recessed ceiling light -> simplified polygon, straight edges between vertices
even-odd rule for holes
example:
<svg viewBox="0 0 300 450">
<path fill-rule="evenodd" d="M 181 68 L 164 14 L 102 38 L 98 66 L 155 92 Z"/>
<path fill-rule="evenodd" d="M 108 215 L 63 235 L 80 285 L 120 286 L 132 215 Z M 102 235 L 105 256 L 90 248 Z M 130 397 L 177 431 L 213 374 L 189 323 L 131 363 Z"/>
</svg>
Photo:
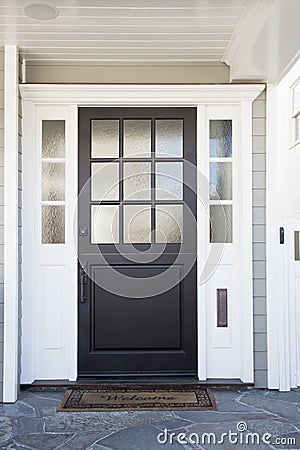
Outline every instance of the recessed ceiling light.
<svg viewBox="0 0 300 450">
<path fill-rule="evenodd" d="M 50 20 L 56 18 L 59 14 L 57 9 L 53 6 L 47 3 L 45 3 L 38 1 L 40 2 L 33 2 L 27 3 L 24 7 L 24 12 L 29 18 L 41 20 Z"/>
</svg>

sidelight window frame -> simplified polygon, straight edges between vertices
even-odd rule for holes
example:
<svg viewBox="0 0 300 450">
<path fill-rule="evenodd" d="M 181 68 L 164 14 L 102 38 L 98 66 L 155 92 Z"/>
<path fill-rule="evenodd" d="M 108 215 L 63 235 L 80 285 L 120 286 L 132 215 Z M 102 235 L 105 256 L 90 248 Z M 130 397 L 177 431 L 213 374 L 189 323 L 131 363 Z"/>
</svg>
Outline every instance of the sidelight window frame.
<svg viewBox="0 0 300 450">
<path fill-rule="evenodd" d="M 291 140 L 290 149 L 300 144 L 300 78 L 290 87 L 290 106 L 291 114 L 290 118 L 291 126 Z M 297 94 L 297 99 L 296 97 Z"/>
</svg>

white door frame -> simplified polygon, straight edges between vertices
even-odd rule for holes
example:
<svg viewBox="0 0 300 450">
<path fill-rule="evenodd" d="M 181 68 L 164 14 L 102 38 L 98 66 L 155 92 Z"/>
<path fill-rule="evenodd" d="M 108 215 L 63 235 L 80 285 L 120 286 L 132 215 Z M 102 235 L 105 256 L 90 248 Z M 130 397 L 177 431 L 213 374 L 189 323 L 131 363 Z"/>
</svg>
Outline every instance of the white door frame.
<svg viewBox="0 0 300 450">
<path fill-rule="evenodd" d="M 198 107 L 198 115 L 204 113 L 206 105 L 227 105 L 239 107 L 242 124 L 241 145 L 246 158 L 241 162 L 249 188 L 242 193 L 245 206 L 242 210 L 241 219 L 242 233 L 249 238 L 244 246 L 243 251 L 247 260 L 245 265 L 241 264 L 241 278 L 244 284 L 242 317 L 240 319 L 240 332 L 243 361 L 240 378 L 244 382 L 253 382 L 253 342 L 252 319 L 252 270 L 251 207 L 251 142 L 252 138 L 251 121 L 251 106 L 253 101 L 265 88 L 264 84 L 222 85 L 46 85 L 22 85 L 21 90 L 24 107 L 24 152 L 26 156 L 26 148 L 32 147 L 34 117 L 36 108 L 44 106 L 71 107 L 74 115 L 74 123 L 76 123 L 76 110 L 78 106 L 181 106 Z M 206 301 L 203 293 L 205 286 L 201 285 L 198 290 L 199 294 L 198 303 L 198 351 L 199 379 L 206 379 L 206 340 L 205 327 Z M 28 336 L 23 336 L 23 361 L 26 361 L 26 367 L 22 366 L 21 383 L 29 383 L 34 381 L 35 377 L 32 358 L 32 342 Z M 70 338 L 69 349 L 73 359 L 73 365 L 69 373 L 68 379 L 75 379 L 77 375 L 74 359 L 77 354 L 77 322 L 72 324 L 69 334 Z M 23 291 L 23 302 L 32 307 L 31 285 L 27 282 L 27 287 Z M 28 165 L 26 180 L 24 184 L 24 201 L 30 198 L 30 182 L 28 172 L 30 168 Z M 24 260 L 23 271 L 28 269 L 31 257 L 29 245 L 24 250 Z M 77 279 L 74 275 L 72 290 L 76 292 L 77 286 Z M 24 225 L 24 233 L 30 228 L 30 221 L 26 224 L 26 219 Z M 73 130 L 73 139 L 76 143 L 77 131 L 77 126 Z M 199 136 L 198 145 L 198 153 L 200 148 L 200 143 L 203 136 Z M 30 274 L 26 273 L 26 279 L 30 281 Z M 73 265 L 76 258 L 75 251 L 74 256 Z M 25 161 L 24 171 L 28 162 Z M 11 198 L 11 203 L 16 200 Z M 198 240 L 201 238 L 199 233 Z"/>
</svg>

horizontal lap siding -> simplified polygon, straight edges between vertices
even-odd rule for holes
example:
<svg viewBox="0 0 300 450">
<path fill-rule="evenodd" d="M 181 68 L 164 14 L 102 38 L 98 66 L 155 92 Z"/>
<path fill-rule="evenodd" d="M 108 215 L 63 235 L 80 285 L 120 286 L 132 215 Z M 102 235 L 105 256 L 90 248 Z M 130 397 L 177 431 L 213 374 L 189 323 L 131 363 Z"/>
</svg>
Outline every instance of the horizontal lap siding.
<svg viewBox="0 0 300 450">
<path fill-rule="evenodd" d="M 2 46 L 0 49 L 0 401 L 2 401 L 3 381 L 3 339 L 4 317 L 4 282 L 3 278 L 4 272 L 4 50 Z"/>
<path fill-rule="evenodd" d="M 253 279 L 254 323 L 254 357 L 255 383 L 256 387 L 267 387 L 267 343 L 266 298 L 266 97 L 264 91 L 253 104 L 253 194 L 252 198 L 253 214 Z"/>
</svg>

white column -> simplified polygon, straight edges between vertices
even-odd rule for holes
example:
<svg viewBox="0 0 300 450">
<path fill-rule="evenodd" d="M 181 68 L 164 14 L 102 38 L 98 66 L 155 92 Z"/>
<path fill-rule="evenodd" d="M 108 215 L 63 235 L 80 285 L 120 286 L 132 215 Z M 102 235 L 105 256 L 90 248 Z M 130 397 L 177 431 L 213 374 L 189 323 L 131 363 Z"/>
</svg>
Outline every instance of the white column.
<svg viewBox="0 0 300 450">
<path fill-rule="evenodd" d="M 5 53 L 4 110 L 4 218 L 5 222 L 4 231 L 4 336 L 3 379 L 3 402 L 16 402 L 18 391 L 18 48 L 14 45 L 9 45 L 5 47 Z"/>
</svg>

